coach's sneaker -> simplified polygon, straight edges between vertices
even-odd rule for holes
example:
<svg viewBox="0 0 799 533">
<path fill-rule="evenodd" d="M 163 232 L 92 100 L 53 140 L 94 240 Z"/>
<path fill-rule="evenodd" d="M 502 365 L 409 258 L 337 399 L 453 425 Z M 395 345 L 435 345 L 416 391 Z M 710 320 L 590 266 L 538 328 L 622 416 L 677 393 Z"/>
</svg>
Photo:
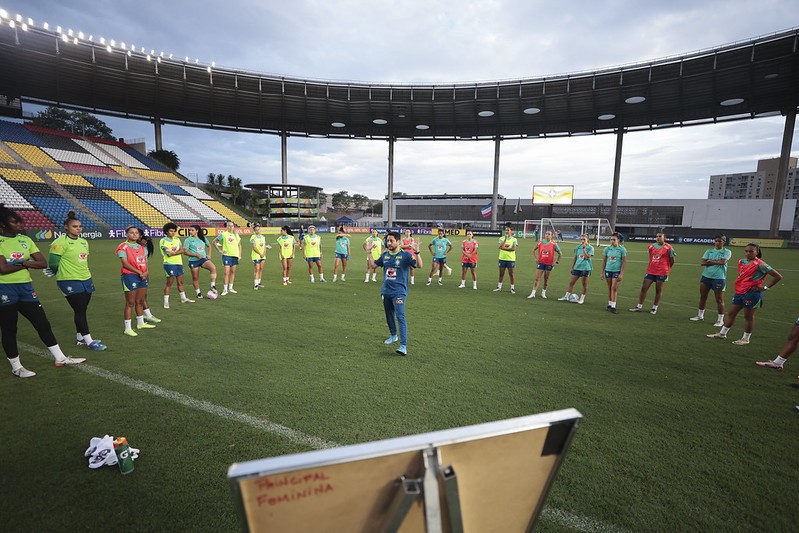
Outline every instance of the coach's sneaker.
<svg viewBox="0 0 799 533">
<path fill-rule="evenodd" d="M 531 292 L 530 295 L 528 295 L 527 299 L 534 299 L 536 298 L 536 294 L 535 292 Z"/>
<path fill-rule="evenodd" d="M 493 292 L 501 292 L 502 290 L 502 288 L 500 287 L 496 287 L 498 288 L 493 289 Z"/>
<path fill-rule="evenodd" d="M 747 345 L 751 342 L 747 339 L 742 338 L 731 342 L 733 343 L 732 344 L 740 346 L 745 345 Z"/>
<path fill-rule="evenodd" d="M 407 349 L 406 345 L 402 344 L 397 348 L 396 353 L 402 355 L 402 356 L 406 356 L 407 354 Z"/>
<path fill-rule="evenodd" d="M 722 327 L 724 326 L 724 322 L 723 320 L 719 320 L 721 321 L 717 321 L 714 325 L 713 323 L 713 327 Z"/>
<path fill-rule="evenodd" d="M 688 320 L 695 321 L 703 321 L 704 319 L 704 317 L 702 316 L 697 315 L 697 316 L 692 317 Z"/>
<path fill-rule="evenodd" d="M 101 344 L 99 340 L 93 340 L 88 346 L 89 349 L 95 351 L 103 351 L 107 349 L 106 345 Z"/>
<path fill-rule="evenodd" d="M 650 310 L 650 314 L 654 315 L 657 314 L 657 308 L 654 308 L 654 307 Z"/>
<path fill-rule="evenodd" d="M 181 300 L 181 303 L 185 304 L 186 303 L 195 303 L 195 300 L 192 300 L 188 298 L 186 298 Z"/>
<path fill-rule="evenodd" d="M 766 361 L 758 361 L 754 363 L 757 365 L 763 367 L 770 368 L 778 370 L 783 370 L 784 368 L 782 364 L 779 364 L 774 361 L 770 360 Z"/>
<path fill-rule="evenodd" d="M 642 307 L 634 307 L 629 309 L 629 312 L 642 312 Z"/>
<path fill-rule="evenodd" d="M 513 294 L 517 293 L 516 292 L 514 287 L 512 286 L 510 289 L 510 293 Z"/>
<path fill-rule="evenodd" d="M 152 324 L 145 322 L 145 323 L 137 325 L 136 328 L 141 330 L 142 329 L 154 329 L 157 327 L 153 324 Z"/>
<path fill-rule="evenodd" d="M 384 344 L 388 345 L 398 341 L 398 337 L 396 335 L 392 335 L 384 341 Z"/>
<path fill-rule="evenodd" d="M 21 366 L 16 369 L 12 369 L 12 374 L 20 378 L 29 378 L 35 376 L 36 374 L 35 372 L 28 370 Z"/>
<path fill-rule="evenodd" d="M 127 330 L 126 329 L 123 333 L 124 335 L 132 337 L 137 337 L 138 335 L 139 334 L 135 331 L 131 329 Z"/>
<path fill-rule="evenodd" d="M 719 332 L 720 333 L 710 334 L 706 335 L 706 337 L 711 338 L 723 339 L 727 339 L 727 335 Z"/>
<path fill-rule="evenodd" d="M 237 294 L 237 292 L 238 291 L 234 290 L 231 286 L 228 290 L 229 293 L 233 294 Z"/>
<path fill-rule="evenodd" d="M 66 357 L 55 361 L 55 366 L 60 367 L 68 365 L 75 365 L 84 363 L 87 360 L 84 358 L 78 358 Z"/>
<path fill-rule="evenodd" d="M 150 324 L 157 324 L 162 322 L 162 320 L 154 316 L 150 316 L 150 317 L 145 316 L 144 319 L 145 323 Z"/>
</svg>

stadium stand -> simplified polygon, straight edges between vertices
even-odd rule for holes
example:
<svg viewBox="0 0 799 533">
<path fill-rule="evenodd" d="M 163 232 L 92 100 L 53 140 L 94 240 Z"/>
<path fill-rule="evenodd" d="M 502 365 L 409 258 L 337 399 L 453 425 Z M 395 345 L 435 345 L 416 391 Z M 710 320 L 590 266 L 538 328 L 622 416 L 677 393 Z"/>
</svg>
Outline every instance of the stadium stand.
<svg viewBox="0 0 799 533">
<path fill-rule="evenodd" d="M 33 166 L 49 169 L 64 169 L 56 161 L 37 146 L 32 145 L 6 141 L 6 145 L 19 154 L 24 159 Z"/>
<path fill-rule="evenodd" d="M 217 200 L 205 200 L 203 203 L 221 215 L 227 220 L 231 221 L 237 226 L 246 226 L 248 222 L 234 211 L 228 208 L 223 204 Z"/>
<path fill-rule="evenodd" d="M 0 121 L 0 201 L 17 211 L 25 220 L 28 231 L 59 228 L 69 209 L 77 212 L 87 230 L 100 229 L 105 225 L 112 227 L 126 227 L 130 225 L 160 227 L 169 220 L 182 225 L 199 224 L 205 226 L 223 224 L 228 218 L 240 225 L 247 225 L 245 219 L 196 186 L 184 185 L 185 179 L 171 172 L 161 164 L 147 157 L 120 141 L 92 139 L 29 124 Z"/>
</svg>

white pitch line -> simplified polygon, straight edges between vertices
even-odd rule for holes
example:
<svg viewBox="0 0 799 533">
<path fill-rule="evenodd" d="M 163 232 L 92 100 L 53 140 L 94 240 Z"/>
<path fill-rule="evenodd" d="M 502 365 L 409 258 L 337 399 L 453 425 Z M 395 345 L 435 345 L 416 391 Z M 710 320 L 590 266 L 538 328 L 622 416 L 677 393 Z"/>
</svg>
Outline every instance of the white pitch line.
<svg viewBox="0 0 799 533">
<path fill-rule="evenodd" d="M 148 394 L 175 402 L 189 408 L 210 414 L 224 419 L 241 423 L 249 426 L 284 438 L 293 443 L 316 449 L 327 449 L 341 446 L 340 444 L 319 438 L 265 419 L 259 418 L 205 401 L 196 399 L 181 393 L 87 364 L 83 364 L 70 367 Z M 627 533 L 627 530 L 612 525 L 555 508 L 545 507 L 541 514 L 544 518 L 578 531 L 606 533 Z M 27 351 L 51 361 L 53 356 L 47 351 L 20 341 L 19 346 Z"/>
<path fill-rule="evenodd" d="M 327 441 L 268 420 L 259 418 L 205 401 L 196 399 L 181 393 L 167 389 L 94 366 L 87 364 L 83 364 L 72 367 L 79 370 L 126 386 L 155 396 L 170 400 L 190 408 L 217 416 L 224 419 L 238 422 L 285 438 L 293 443 L 316 449 L 326 449 L 340 446 L 339 444 Z M 49 352 L 24 343 L 19 343 L 20 347 L 41 357 L 52 361 L 52 356 Z"/>
</svg>

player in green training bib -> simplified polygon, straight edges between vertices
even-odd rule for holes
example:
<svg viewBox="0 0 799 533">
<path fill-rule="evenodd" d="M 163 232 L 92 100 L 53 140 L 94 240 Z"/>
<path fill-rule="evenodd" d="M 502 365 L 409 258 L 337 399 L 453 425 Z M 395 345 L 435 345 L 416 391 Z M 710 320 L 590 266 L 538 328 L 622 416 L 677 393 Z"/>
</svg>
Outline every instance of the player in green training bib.
<svg viewBox="0 0 799 533">
<path fill-rule="evenodd" d="M 97 339 L 93 339 L 90 333 L 87 317 L 87 311 L 92 295 L 95 290 L 88 264 L 89 252 L 89 245 L 86 239 L 81 237 L 82 229 L 82 223 L 76 216 L 75 211 L 69 211 L 64 222 L 65 234 L 51 242 L 47 268 L 44 273 L 50 276 L 55 275 L 57 284 L 73 311 L 76 330 L 76 341 L 78 346 L 86 346 L 92 350 L 101 351 L 107 348 Z"/>
<path fill-rule="evenodd" d="M 51 327 L 32 284 L 29 269 L 43 269 L 48 265 L 34 242 L 24 234 L 24 220 L 16 213 L 0 203 L 0 331 L 2 335 L 2 345 L 11 366 L 13 375 L 22 378 L 34 377 L 36 373 L 24 368 L 20 361 L 17 343 L 17 331 L 18 315 L 22 315 L 29 320 L 54 358 L 56 367 L 84 363 L 85 358 L 70 358 L 64 355 L 56 340 Z"/>
<path fill-rule="evenodd" d="M 376 276 L 377 268 L 376 266 L 370 266 L 381 256 L 383 240 L 379 236 L 378 229 L 372 228 L 370 232 L 370 236 L 366 238 L 362 245 L 364 250 L 366 251 L 367 264 L 367 268 L 364 282 L 368 284 L 370 272 L 372 277 L 372 282 L 377 282 Z"/>
<path fill-rule="evenodd" d="M 290 227 L 286 225 L 281 227 L 281 234 L 277 240 L 279 257 L 280 257 L 282 269 L 282 283 L 284 286 L 291 285 L 290 274 L 297 243 Z"/>
<path fill-rule="evenodd" d="M 210 288 L 211 292 L 216 293 L 215 281 L 216 279 L 216 269 L 214 264 L 211 260 L 211 246 L 208 240 L 205 236 L 208 231 L 197 225 L 193 225 L 188 229 L 189 237 L 185 239 L 183 251 L 185 255 L 189 257 L 188 263 L 192 276 L 193 285 L 198 299 L 203 298 L 199 282 L 199 272 L 200 268 L 207 269 L 210 273 Z"/>
<path fill-rule="evenodd" d="M 260 234 L 261 226 L 257 221 L 252 225 L 253 232 L 249 240 L 251 247 L 251 258 L 254 264 L 254 290 L 259 290 L 261 287 L 261 280 L 266 257 L 266 251 L 272 247 L 266 243 L 265 236 Z"/>
<path fill-rule="evenodd" d="M 310 225 L 308 229 L 308 234 L 303 237 L 302 242 L 302 248 L 308 267 L 311 284 L 315 282 L 313 270 L 313 265 L 316 264 L 319 276 L 321 282 L 326 282 L 323 272 L 322 262 L 321 239 L 316 233 L 317 229 L 314 225 Z"/>
<path fill-rule="evenodd" d="M 177 225 L 171 222 L 163 226 L 164 237 L 160 238 L 159 247 L 163 260 L 163 265 L 166 276 L 166 281 L 164 291 L 164 309 L 169 309 L 169 299 L 171 286 L 176 280 L 181 302 L 182 303 L 194 303 L 194 300 L 189 299 L 185 293 L 184 282 L 183 257 L 183 248 L 180 240 L 177 236 Z"/>
<path fill-rule="evenodd" d="M 225 230 L 219 233 L 217 237 L 214 241 L 215 246 L 222 255 L 223 266 L 224 270 L 224 280 L 223 291 L 220 296 L 226 296 L 228 293 L 237 294 L 233 287 L 235 279 L 236 269 L 242 254 L 240 238 L 239 234 L 235 232 L 235 224 L 231 221 L 227 221 Z"/>
</svg>

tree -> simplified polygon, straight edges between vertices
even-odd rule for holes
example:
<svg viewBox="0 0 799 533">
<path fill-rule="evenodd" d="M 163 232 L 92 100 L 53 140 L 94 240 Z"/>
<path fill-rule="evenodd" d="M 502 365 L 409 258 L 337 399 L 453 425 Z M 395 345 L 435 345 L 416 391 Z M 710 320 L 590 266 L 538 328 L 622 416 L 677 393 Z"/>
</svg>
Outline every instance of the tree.
<svg viewBox="0 0 799 533">
<path fill-rule="evenodd" d="M 373 213 L 374 214 L 378 214 L 378 215 L 382 214 L 383 210 L 383 203 L 382 201 L 378 201 L 373 205 L 371 209 Z"/>
<path fill-rule="evenodd" d="M 332 195 L 332 205 L 333 209 L 338 210 L 344 210 L 349 209 L 352 199 L 349 194 L 345 189 L 344 191 L 340 191 Z"/>
<path fill-rule="evenodd" d="M 180 160 L 178 156 L 174 151 L 168 150 L 150 150 L 147 155 L 151 158 L 161 163 L 171 170 L 176 171 L 180 168 Z"/>
<path fill-rule="evenodd" d="M 213 191 L 216 191 L 216 174 L 210 172 L 207 176 L 207 182 Z"/>
<path fill-rule="evenodd" d="M 44 110 L 38 113 L 32 121 L 34 124 L 59 131 L 71 132 L 71 113 L 65 110 L 51 106 Z"/>
<path fill-rule="evenodd" d="M 38 113 L 32 122 L 37 125 L 48 128 L 80 135 L 106 139 L 115 139 L 112 130 L 106 123 L 94 116 L 88 113 L 79 111 L 74 112 L 70 112 L 52 106 Z"/>
<path fill-rule="evenodd" d="M 243 190 L 242 187 L 242 180 L 239 178 L 228 176 L 228 185 L 232 200 L 234 204 L 237 204 L 237 200 Z"/>
<path fill-rule="evenodd" d="M 216 175 L 217 190 L 217 194 L 219 194 L 219 192 L 224 185 L 225 181 L 225 176 L 221 173 Z"/>
<path fill-rule="evenodd" d="M 368 197 L 364 195 L 360 194 L 353 194 L 351 197 L 351 203 L 355 209 L 366 209 L 369 205 L 370 201 Z"/>
</svg>

